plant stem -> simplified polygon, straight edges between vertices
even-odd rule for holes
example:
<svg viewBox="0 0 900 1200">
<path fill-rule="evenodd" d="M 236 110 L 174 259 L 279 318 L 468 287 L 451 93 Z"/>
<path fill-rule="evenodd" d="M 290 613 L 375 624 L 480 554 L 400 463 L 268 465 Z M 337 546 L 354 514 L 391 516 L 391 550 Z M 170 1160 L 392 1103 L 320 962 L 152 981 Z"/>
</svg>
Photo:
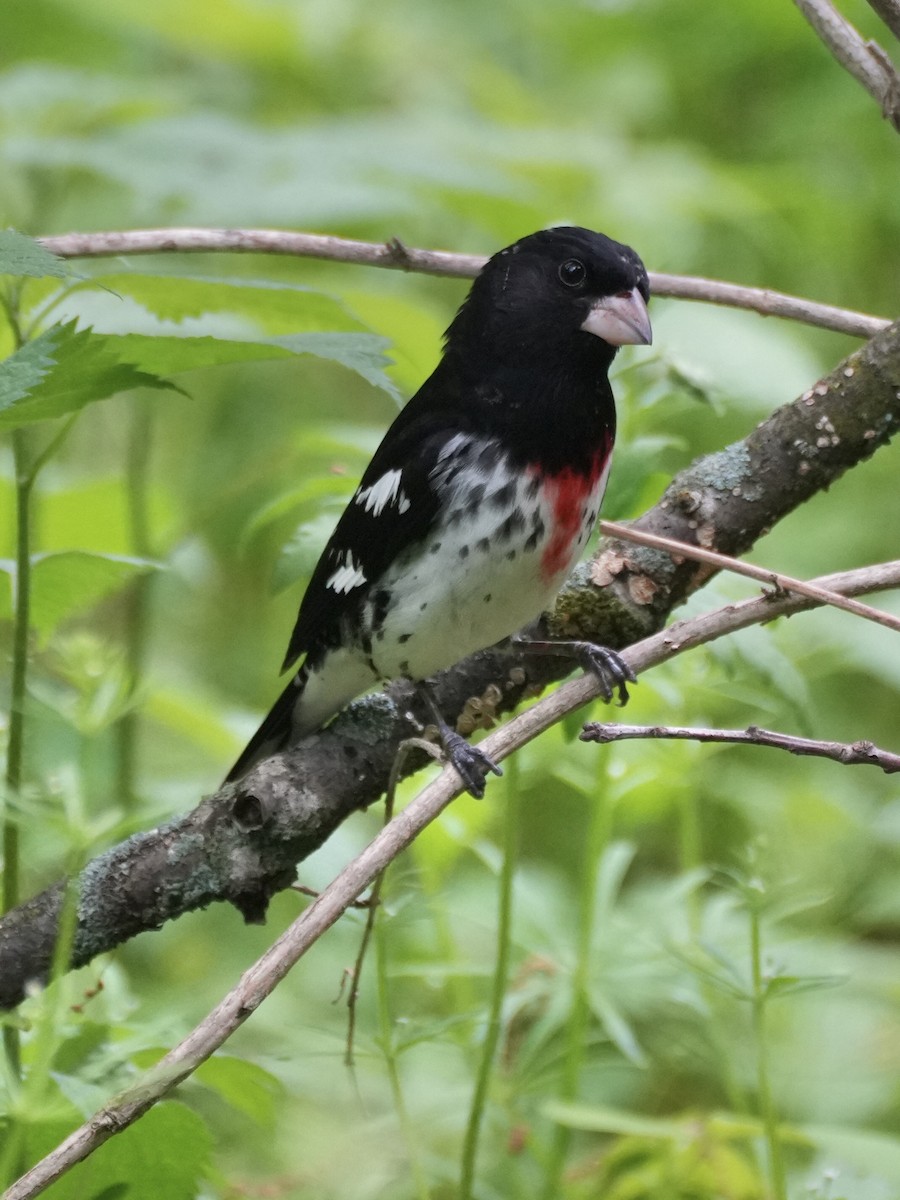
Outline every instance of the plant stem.
<svg viewBox="0 0 900 1200">
<path fill-rule="evenodd" d="M 31 523 L 30 497 L 35 475 L 29 468 L 25 432 L 18 428 L 12 435 L 14 459 L 16 498 L 16 563 L 9 729 L 5 777 L 6 791 L 2 836 L 3 866 L 2 909 L 5 914 L 18 905 L 20 898 L 20 875 L 18 814 L 11 811 L 17 800 L 21 786 L 24 751 L 24 711 L 26 690 L 31 587 L 30 561 Z M 8 1065 L 13 1078 L 19 1078 L 21 1071 L 19 1031 L 11 1026 L 3 1026 L 3 1041 Z"/>
<path fill-rule="evenodd" d="M 734 1112 L 750 1114 L 750 1101 L 740 1084 L 731 1048 L 731 1038 L 723 1027 L 722 1008 L 722 995 L 704 975 L 698 977 L 699 991 L 710 1015 L 709 1033 L 721 1071 L 721 1082 L 731 1108 Z M 684 874 L 698 870 L 703 866 L 704 858 L 700 805 L 695 787 L 681 787 L 676 794 L 678 822 L 679 869 Z M 700 892 L 694 891 L 687 897 L 686 906 L 691 935 L 695 942 L 700 942 L 702 935 Z"/>
<path fill-rule="evenodd" d="M 581 871 L 576 956 L 572 980 L 571 1008 L 567 1022 L 567 1042 L 560 1084 L 560 1097 L 564 1102 L 578 1099 L 580 1079 L 587 1051 L 591 1011 L 588 993 L 590 975 L 594 962 L 592 955 L 596 919 L 597 886 L 601 862 L 612 835 L 614 807 L 605 784 L 606 766 L 598 766 L 598 778 L 593 801 L 589 806 L 589 820 L 585 842 L 585 853 Z M 562 1177 L 572 1138 L 572 1128 L 559 1124 L 555 1127 L 542 1194 L 543 1200 L 552 1200 L 560 1194 Z"/>
<path fill-rule="evenodd" d="M 128 435 L 125 476 L 133 553 L 143 557 L 151 557 L 148 494 L 149 451 L 152 429 L 151 410 L 143 398 L 137 396 Z M 133 701 L 138 684 L 143 675 L 146 657 L 150 592 L 153 582 L 150 574 L 142 574 L 133 582 L 127 601 L 125 641 L 129 682 L 129 699 Z M 125 808 L 133 808 L 136 799 L 137 755 L 140 717 L 133 706 L 120 719 L 117 726 L 117 791 Z"/>
<path fill-rule="evenodd" d="M 415 1191 L 420 1200 L 430 1200 L 430 1193 L 420 1158 L 418 1142 L 403 1095 L 390 1006 L 384 914 L 377 910 L 374 921 L 375 967 L 377 989 L 380 1039 L 387 1069 L 392 1096 L 399 1123 L 406 1145 L 413 1177 Z M 379 876 L 379 895 L 382 890 L 385 872 Z"/>
<path fill-rule="evenodd" d="M 766 1019 L 767 991 L 762 966 L 760 917 L 758 907 L 751 903 L 750 914 L 751 961 L 753 998 L 753 1019 L 757 1058 L 757 1085 L 766 1143 L 770 1186 L 774 1200 L 787 1200 L 785 1173 L 779 1137 L 777 1115 L 772 1094 L 769 1070 Z"/>
<path fill-rule="evenodd" d="M 472 1200 L 478 1147 L 484 1119 L 488 1090 L 501 1033 L 503 1005 L 506 995 L 512 936 L 513 886 L 518 857 L 519 835 L 519 786 L 517 760 L 514 756 L 504 763 L 506 803 L 504 830 L 503 858 L 499 880 L 497 944 L 487 1023 L 463 1144 L 460 1174 L 459 1200 Z"/>
</svg>

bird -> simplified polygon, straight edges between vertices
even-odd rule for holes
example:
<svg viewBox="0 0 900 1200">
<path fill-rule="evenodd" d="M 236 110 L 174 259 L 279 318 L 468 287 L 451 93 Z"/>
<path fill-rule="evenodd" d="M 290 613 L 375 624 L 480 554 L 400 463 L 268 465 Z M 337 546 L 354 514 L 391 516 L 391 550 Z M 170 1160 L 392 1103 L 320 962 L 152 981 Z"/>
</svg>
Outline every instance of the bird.
<svg viewBox="0 0 900 1200">
<path fill-rule="evenodd" d="M 471 654 L 511 638 L 548 609 L 584 549 L 596 521 L 608 478 L 616 428 L 616 410 L 608 372 L 619 346 L 651 344 L 648 273 L 634 249 L 587 228 L 562 225 L 527 235 L 488 258 L 445 334 L 439 364 L 389 426 L 325 547 L 302 598 L 282 670 L 301 664 L 227 776 L 226 782 L 240 780 L 255 764 L 321 728 L 354 698 L 389 680 L 412 680 L 436 724 L 447 757 L 472 795 L 482 797 L 488 772 L 502 773 L 490 757 L 449 727 L 437 705 L 430 678 Z M 599 676 L 605 700 L 625 701 L 634 673 L 615 651 L 589 642 L 525 641 L 523 647 L 545 653 L 566 653 Z"/>
</svg>

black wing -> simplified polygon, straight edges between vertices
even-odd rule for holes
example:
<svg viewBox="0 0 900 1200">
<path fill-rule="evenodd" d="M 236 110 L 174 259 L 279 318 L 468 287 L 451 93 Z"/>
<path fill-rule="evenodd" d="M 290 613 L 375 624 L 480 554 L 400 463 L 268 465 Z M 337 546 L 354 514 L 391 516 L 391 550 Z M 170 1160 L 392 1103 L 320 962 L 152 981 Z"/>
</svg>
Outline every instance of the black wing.
<svg viewBox="0 0 900 1200">
<path fill-rule="evenodd" d="M 287 670 L 304 652 L 339 643 L 342 621 L 355 618 L 364 600 L 398 556 L 429 535 L 440 506 L 432 472 L 450 439 L 464 431 L 465 424 L 456 392 L 439 368 L 395 419 L 368 466 L 353 497 L 343 513 L 316 566 L 302 600 L 282 670 Z"/>
</svg>

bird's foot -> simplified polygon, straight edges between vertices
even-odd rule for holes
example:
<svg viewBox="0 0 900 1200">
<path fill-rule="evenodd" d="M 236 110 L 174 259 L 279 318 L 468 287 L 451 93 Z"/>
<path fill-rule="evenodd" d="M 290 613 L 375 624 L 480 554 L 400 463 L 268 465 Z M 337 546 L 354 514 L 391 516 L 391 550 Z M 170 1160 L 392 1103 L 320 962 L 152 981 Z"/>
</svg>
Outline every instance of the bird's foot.
<svg viewBox="0 0 900 1200">
<path fill-rule="evenodd" d="M 604 700 L 609 703 L 618 692 L 618 705 L 623 706 L 628 702 L 629 696 L 626 683 L 637 683 L 637 677 L 633 670 L 617 652 L 604 646 L 585 641 L 571 642 L 574 656 L 585 671 L 589 671 L 597 677 L 600 683 Z"/>
<path fill-rule="evenodd" d="M 454 767 L 468 792 L 477 799 L 483 798 L 487 774 L 491 772 L 502 776 L 502 770 L 486 753 L 470 743 L 448 725 L 441 712 L 431 686 L 427 680 L 417 682 L 417 690 L 431 713 L 442 744 L 446 760 Z"/>
<path fill-rule="evenodd" d="M 554 641 L 538 641 L 522 638 L 513 640 L 515 645 L 530 653 L 557 655 L 573 658 L 587 672 L 591 672 L 599 681 L 603 698 L 608 703 L 618 692 L 618 704 L 623 707 L 629 699 L 626 683 L 637 683 L 637 677 L 626 661 L 615 651 L 607 647 L 584 640 Z"/>
<path fill-rule="evenodd" d="M 451 729 L 447 728 L 440 731 L 446 758 L 458 773 L 467 791 L 476 798 L 481 799 L 484 795 L 487 774 L 491 772 L 500 777 L 503 771 L 486 753 L 470 743 L 461 735 Z"/>
</svg>

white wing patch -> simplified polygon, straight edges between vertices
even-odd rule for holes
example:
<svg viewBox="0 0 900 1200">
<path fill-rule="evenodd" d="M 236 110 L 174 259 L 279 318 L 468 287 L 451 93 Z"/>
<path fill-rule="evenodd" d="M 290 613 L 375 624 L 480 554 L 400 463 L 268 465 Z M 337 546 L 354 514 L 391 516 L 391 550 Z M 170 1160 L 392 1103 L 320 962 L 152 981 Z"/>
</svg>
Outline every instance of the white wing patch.
<svg viewBox="0 0 900 1200">
<path fill-rule="evenodd" d="M 360 566 L 355 562 L 352 551 L 344 550 L 338 557 L 338 567 L 328 579 L 325 585 L 339 593 L 348 593 L 366 582 L 366 577 Z"/>
<path fill-rule="evenodd" d="M 355 497 L 355 502 L 364 506 L 365 510 L 378 517 L 387 505 L 396 504 L 399 513 L 404 514 L 410 507 L 410 501 L 401 488 L 402 471 L 397 468 L 386 473 L 373 484 L 363 489 L 359 489 Z"/>
</svg>

